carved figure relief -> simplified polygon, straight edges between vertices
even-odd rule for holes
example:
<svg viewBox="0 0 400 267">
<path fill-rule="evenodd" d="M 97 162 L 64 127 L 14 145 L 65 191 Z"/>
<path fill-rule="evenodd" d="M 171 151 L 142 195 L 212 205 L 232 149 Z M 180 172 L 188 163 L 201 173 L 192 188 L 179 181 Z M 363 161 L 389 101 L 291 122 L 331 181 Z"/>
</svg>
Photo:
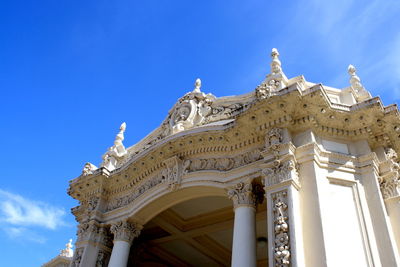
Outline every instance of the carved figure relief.
<svg viewBox="0 0 400 267">
<path fill-rule="evenodd" d="M 273 203 L 274 229 L 274 246 L 273 251 L 275 266 L 278 267 L 286 267 L 290 266 L 290 255 L 291 257 L 290 248 L 290 242 L 288 218 L 287 192 L 286 190 L 271 194 L 271 196 Z"/>
</svg>

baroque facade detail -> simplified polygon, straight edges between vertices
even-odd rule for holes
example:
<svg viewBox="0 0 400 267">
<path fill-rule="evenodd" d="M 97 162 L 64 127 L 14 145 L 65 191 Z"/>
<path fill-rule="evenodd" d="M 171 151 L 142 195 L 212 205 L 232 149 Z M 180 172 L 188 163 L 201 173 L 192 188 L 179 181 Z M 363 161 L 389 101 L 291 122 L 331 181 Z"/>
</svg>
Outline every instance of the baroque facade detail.
<svg viewBox="0 0 400 267">
<path fill-rule="evenodd" d="M 108 171 L 112 171 L 119 167 L 123 161 L 124 157 L 127 155 L 127 151 L 124 146 L 122 142 L 124 139 L 124 133 L 126 129 L 126 124 L 125 122 L 121 124 L 119 133 L 117 135 L 114 142 L 114 145 L 109 148 L 102 158 L 103 160 L 101 167 L 105 167 Z"/>
<path fill-rule="evenodd" d="M 247 206 L 254 207 L 255 209 L 256 203 L 256 196 L 253 191 L 253 186 L 251 182 L 251 181 L 244 183 L 242 182 L 238 183 L 234 186 L 228 190 L 228 196 L 232 201 L 233 199 L 234 207 L 235 208 L 242 206 Z"/>
<path fill-rule="evenodd" d="M 131 223 L 127 221 L 120 221 L 118 222 L 113 224 L 110 229 L 111 232 L 114 236 L 114 241 L 125 241 L 129 243 L 130 243 L 134 240 L 133 239 L 139 236 L 140 232 L 143 227 L 140 225 L 136 223 Z"/>
<path fill-rule="evenodd" d="M 382 177 L 380 177 L 380 186 L 382 194 L 384 199 L 387 199 L 400 196 L 400 166 L 398 162 L 398 158 L 397 154 L 392 148 L 388 148 L 385 152 L 389 163 L 390 169 L 389 173 L 388 173 Z"/>
<path fill-rule="evenodd" d="M 106 267 L 108 263 L 110 257 L 110 253 L 109 252 L 102 249 L 99 249 L 97 256 L 96 263 L 95 267 Z"/>
<path fill-rule="evenodd" d="M 244 153 L 231 158 L 228 157 L 220 158 L 192 159 L 184 161 L 184 173 L 188 173 L 197 171 L 208 170 L 228 171 L 259 160 L 263 158 L 261 155 L 260 150 L 255 150 L 248 152 Z"/>
<path fill-rule="evenodd" d="M 272 194 L 271 197 L 273 202 L 273 206 L 274 238 L 274 246 L 273 250 L 274 260 L 274 266 L 279 267 L 287 267 L 291 266 L 290 257 L 291 257 L 290 246 L 289 223 L 288 213 L 287 190 L 285 190 Z"/>
<path fill-rule="evenodd" d="M 293 180 L 297 182 L 298 184 L 298 176 L 297 171 L 296 164 L 293 160 L 289 160 L 282 163 L 278 160 L 275 160 L 272 167 L 263 169 L 262 172 L 265 176 L 264 185 L 267 187 L 274 185 L 279 184 L 286 181 Z"/>
<path fill-rule="evenodd" d="M 164 161 L 165 168 L 162 170 L 162 174 L 163 180 L 165 180 L 168 186 L 171 190 L 176 190 L 179 186 L 181 182 L 182 174 L 182 161 L 176 156 L 174 156 Z"/>
</svg>

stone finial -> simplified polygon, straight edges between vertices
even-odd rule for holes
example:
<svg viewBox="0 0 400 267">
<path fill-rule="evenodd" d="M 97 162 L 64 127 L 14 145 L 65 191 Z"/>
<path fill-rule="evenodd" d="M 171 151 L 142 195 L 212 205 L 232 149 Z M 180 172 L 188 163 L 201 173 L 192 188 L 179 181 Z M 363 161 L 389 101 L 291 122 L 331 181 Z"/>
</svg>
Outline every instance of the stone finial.
<svg viewBox="0 0 400 267">
<path fill-rule="evenodd" d="M 72 243 L 72 239 L 70 239 L 68 243 L 64 246 L 66 246 L 66 248 L 60 251 L 60 256 L 68 257 L 72 257 L 73 256 Z"/>
<path fill-rule="evenodd" d="M 282 73 L 281 62 L 279 59 L 279 53 L 277 49 L 275 48 L 273 48 L 271 52 L 271 56 L 272 60 L 270 67 L 271 65 L 271 74 L 277 74 Z"/>
<path fill-rule="evenodd" d="M 361 79 L 357 76 L 356 72 L 356 68 L 352 65 L 350 64 L 348 67 L 348 72 L 350 76 L 350 84 L 351 86 L 354 90 L 358 101 L 363 101 L 371 97 L 370 93 L 365 89 L 361 82 Z"/>
<path fill-rule="evenodd" d="M 193 91 L 193 92 L 198 93 L 199 93 L 202 91 L 200 90 L 201 86 L 201 79 L 199 78 L 197 78 L 194 85 L 195 85 L 195 87 Z"/>
<path fill-rule="evenodd" d="M 363 90 L 364 88 L 361 83 L 361 81 L 359 77 L 357 76 L 356 72 L 356 68 L 352 65 L 350 64 L 348 67 L 348 72 L 350 76 L 350 83 L 353 88 L 358 91 Z"/>
<path fill-rule="evenodd" d="M 115 139 L 114 144 L 117 145 L 122 145 L 122 141 L 124 140 L 124 133 L 126 129 L 126 124 L 124 121 L 119 128 L 120 130 Z"/>
</svg>

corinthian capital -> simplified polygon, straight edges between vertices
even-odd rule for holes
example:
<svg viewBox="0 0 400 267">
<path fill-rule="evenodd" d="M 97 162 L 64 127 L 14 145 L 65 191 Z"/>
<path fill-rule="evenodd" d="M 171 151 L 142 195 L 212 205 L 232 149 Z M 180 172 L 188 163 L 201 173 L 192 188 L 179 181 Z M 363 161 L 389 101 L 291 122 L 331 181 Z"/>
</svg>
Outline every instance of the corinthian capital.
<svg viewBox="0 0 400 267">
<path fill-rule="evenodd" d="M 249 206 L 255 208 L 256 202 L 256 197 L 254 193 L 253 192 L 253 186 L 251 182 L 245 182 L 247 183 L 240 182 L 233 187 L 228 190 L 228 197 L 233 200 L 234 204 L 234 208 L 236 208 L 240 206 Z"/>
<path fill-rule="evenodd" d="M 139 236 L 140 232 L 143 227 L 140 225 L 136 223 L 132 223 L 125 221 L 121 221 L 112 225 L 110 229 L 114 236 L 114 241 L 125 241 L 129 243 L 130 243 L 134 240 L 133 239 Z"/>
</svg>

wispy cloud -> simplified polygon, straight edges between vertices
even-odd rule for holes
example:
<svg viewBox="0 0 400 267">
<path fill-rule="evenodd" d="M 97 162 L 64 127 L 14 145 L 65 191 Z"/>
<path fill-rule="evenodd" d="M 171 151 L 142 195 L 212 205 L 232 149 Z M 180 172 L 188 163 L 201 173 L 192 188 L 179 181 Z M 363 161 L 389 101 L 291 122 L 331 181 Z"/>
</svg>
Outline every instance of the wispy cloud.
<svg viewBox="0 0 400 267">
<path fill-rule="evenodd" d="M 31 241 L 33 242 L 42 244 L 46 242 L 46 238 L 42 236 L 31 230 L 24 227 L 5 227 L 3 229 L 10 238 L 14 240 L 19 240 L 21 239 Z"/>
<path fill-rule="evenodd" d="M 0 223 L 5 224 L 10 227 L 15 235 L 19 234 L 25 228 L 20 228 L 34 226 L 54 230 L 60 226 L 65 225 L 63 218 L 65 214 L 65 210 L 43 202 L 31 200 L 23 197 L 23 196 L 5 191 L 0 189 Z"/>
</svg>

